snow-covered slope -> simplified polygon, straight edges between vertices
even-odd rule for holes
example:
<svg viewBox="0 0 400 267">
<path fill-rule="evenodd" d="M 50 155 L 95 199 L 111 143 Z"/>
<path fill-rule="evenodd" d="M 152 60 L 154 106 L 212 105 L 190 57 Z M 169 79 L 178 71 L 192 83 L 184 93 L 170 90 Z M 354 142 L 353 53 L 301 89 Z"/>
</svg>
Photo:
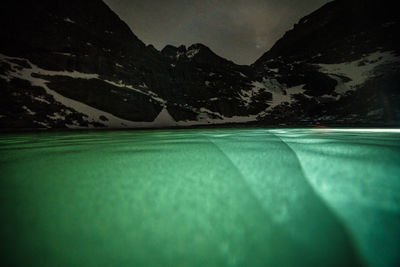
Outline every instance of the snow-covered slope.
<svg viewBox="0 0 400 267">
<path fill-rule="evenodd" d="M 304 91 L 300 94 L 291 95 L 290 101 L 286 101 L 267 113 L 262 120 L 266 123 L 315 124 L 363 124 L 400 125 L 400 67 L 400 42 L 398 36 L 400 30 L 399 15 L 395 8 L 397 3 L 391 0 L 383 2 L 375 0 L 338 0 L 329 3 L 301 20 L 277 42 L 271 50 L 266 53 L 252 65 L 264 79 L 275 79 L 281 86 L 282 90 L 290 92 L 291 88 L 301 87 Z"/>
</svg>

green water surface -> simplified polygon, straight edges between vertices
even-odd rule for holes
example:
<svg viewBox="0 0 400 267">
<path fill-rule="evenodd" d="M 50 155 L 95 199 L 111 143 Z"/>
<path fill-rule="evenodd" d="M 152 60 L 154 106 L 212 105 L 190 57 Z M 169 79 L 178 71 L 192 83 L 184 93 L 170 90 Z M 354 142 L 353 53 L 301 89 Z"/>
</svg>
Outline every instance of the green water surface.
<svg viewBox="0 0 400 267">
<path fill-rule="evenodd" d="M 400 131 L 317 131 L 310 129 L 215 129 L 205 130 L 185 130 L 82 132 L 0 135 L 0 223 L 1 261 L 10 266 L 358 266 L 399 266 L 400 260 Z"/>
</svg>

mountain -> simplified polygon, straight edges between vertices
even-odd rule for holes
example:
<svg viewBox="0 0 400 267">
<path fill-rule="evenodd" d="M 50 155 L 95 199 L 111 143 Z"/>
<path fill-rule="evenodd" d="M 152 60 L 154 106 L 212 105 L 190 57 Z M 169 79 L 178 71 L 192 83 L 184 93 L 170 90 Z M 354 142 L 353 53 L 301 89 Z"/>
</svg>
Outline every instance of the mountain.
<svg viewBox="0 0 400 267">
<path fill-rule="evenodd" d="M 303 18 L 289 31 L 267 52 L 252 65 L 266 79 L 274 81 L 282 90 L 291 95 L 290 99 L 269 112 L 263 119 L 267 123 L 273 123 L 282 122 L 294 124 L 302 122 L 308 124 L 324 123 L 333 124 L 350 124 L 399 125 L 400 120 L 399 55 L 400 43 L 398 35 L 399 30 L 399 14 L 396 9 L 396 1 L 356 0 L 338 0 L 329 3 L 311 14 Z"/>
<path fill-rule="evenodd" d="M 207 47 L 201 44 L 195 44 L 187 48 L 183 46 L 175 47 L 168 45 L 161 52 L 170 62 L 171 69 L 170 76 L 175 83 L 175 88 L 171 90 L 175 97 L 169 99 L 180 105 L 189 105 L 191 112 L 196 111 L 190 119 L 193 120 L 207 120 L 211 122 L 235 121 L 240 119 L 249 120 L 249 116 L 254 116 L 268 107 L 267 99 L 271 99 L 271 94 L 266 91 L 260 92 L 256 94 L 253 92 L 257 81 L 254 69 L 248 66 L 241 66 L 218 56 Z M 174 113 L 170 113 L 174 118 L 182 120 L 188 119 L 180 116 Z"/>
<path fill-rule="evenodd" d="M 100 0 L 77 1 L 45 0 L 38 1 L 16 0 L 5 0 L 1 10 L 0 22 L 2 40 L 0 47 L 0 128 L 19 128 L 154 127 L 253 122 L 261 124 L 375 124 L 391 125 L 400 123 L 399 56 L 399 20 L 393 1 L 388 1 L 383 4 L 375 0 L 332 1 L 304 18 L 289 31 L 267 52 L 251 66 L 238 65 L 217 55 L 207 46 L 200 44 L 176 47 L 169 45 L 159 52 L 151 45 L 147 46 L 134 35 L 127 25 Z"/>
<path fill-rule="evenodd" d="M 19 1 L 6 1 L 6 8 L 2 9 L 1 24 L 3 40 L 0 47 L 3 60 L 2 69 L 7 72 L 2 81 L 3 93 L 2 113 L 4 124 L 9 127 L 35 127 L 96 126 L 107 125 L 117 127 L 126 120 L 153 121 L 163 108 L 163 103 L 159 101 L 156 94 L 150 90 L 148 86 L 159 86 L 156 82 L 168 76 L 168 69 L 161 56 L 143 43 L 132 33 L 128 26 L 101 1 L 78 1 L 42 0 L 38 2 L 17 0 Z M 107 114 L 112 112 L 113 116 Z"/>
</svg>

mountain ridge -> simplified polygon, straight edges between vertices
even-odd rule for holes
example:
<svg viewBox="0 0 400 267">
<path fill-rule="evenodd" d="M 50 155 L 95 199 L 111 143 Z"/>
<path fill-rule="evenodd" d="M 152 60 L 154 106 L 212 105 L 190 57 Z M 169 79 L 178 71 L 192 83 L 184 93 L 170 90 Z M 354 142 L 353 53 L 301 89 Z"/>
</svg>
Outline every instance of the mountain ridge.
<svg viewBox="0 0 400 267">
<path fill-rule="evenodd" d="M 342 106 L 360 93 L 365 99 L 378 98 L 373 90 L 367 93 L 361 87 L 374 79 L 393 95 L 389 101 L 394 107 L 398 100 L 398 84 L 396 79 L 398 56 L 398 41 L 394 34 L 398 28 L 398 17 L 394 15 L 388 18 L 391 25 L 381 26 L 381 17 L 366 24 L 375 26 L 367 29 L 366 34 L 357 37 L 358 32 L 351 29 L 344 39 L 333 35 L 323 43 L 327 29 L 333 29 L 341 34 L 336 22 L 338 14 L 349 5 L 359 6 L 364 1 L 333 1 L 303 18 L 268 51 L 252 65 L 238 65 L 216 54 L 204 44 L 194 44 L 188 47 L 167 45 L 160 52 L 150 45 L 146 46 L 104 2 L 96 0 L 82 2 L 43 1 L 39 4 L 28 1 L 7 1 L 10 7 L 0 21 L 6 40 L 0 46 L 0 82 L 2 89 L 2 106 L 0 110 L 0 128 L 129 127 L 181 126 L 255 122 L 262 124 L 275 125 L 284 123 L 303 124 L 393 123 L 400 121 L 398 108 L 393 108 L 390 117 L 380 101 L 371 108 L 363 107 L 361 113 Z M 360 84 L 354 84 L 354 73 L 333 71 L 332 66 L 342 62 L 350 64 L 360 71 L 356 76 Z M 383 108 L 382 114 L 373 118 L 366 115 Z M 374 74 L 366 73 L 384 65 L 386 69 Z M 304 44 L 293 48 L 293 42 L 298 43 L 296 37 Z M 305 37 L 311 34 L 316 45 Z M 22 5 L 28 8 L 20 13 L 18 8 Z M 337 46 L 330 45 L 329 40 L 333 40 Z M 360 17 L 370 19 L 367 13 Z M 165 123 L 160 122 L 158 118 L 165 118 Z M 327 20 L 327 12 L 333 17 Z M 375 0 L 364 0 L 375 4 Z"/>
</svg>

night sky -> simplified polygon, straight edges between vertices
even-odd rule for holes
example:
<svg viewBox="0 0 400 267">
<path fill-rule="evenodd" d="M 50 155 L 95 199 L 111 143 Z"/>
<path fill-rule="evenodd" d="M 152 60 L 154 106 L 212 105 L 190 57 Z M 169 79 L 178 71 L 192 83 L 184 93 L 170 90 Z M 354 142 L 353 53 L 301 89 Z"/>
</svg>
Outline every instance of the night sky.
<svg viewBox="0 0 400 267">
<path fill-rule="evenodd" d="M 317 9 L 331 0 L 104 0 L 131 28 L 134 33 L 146 44 L 152 44 L 159 50 L 168 44 L 178 46 L 182 44 L 189 46 L 194 43 L 202 43 L 206 45 L 219 55 L 240 64 L 251 64 L 265 52 L 288 30 L 302 17 Z"/>
</svg>

